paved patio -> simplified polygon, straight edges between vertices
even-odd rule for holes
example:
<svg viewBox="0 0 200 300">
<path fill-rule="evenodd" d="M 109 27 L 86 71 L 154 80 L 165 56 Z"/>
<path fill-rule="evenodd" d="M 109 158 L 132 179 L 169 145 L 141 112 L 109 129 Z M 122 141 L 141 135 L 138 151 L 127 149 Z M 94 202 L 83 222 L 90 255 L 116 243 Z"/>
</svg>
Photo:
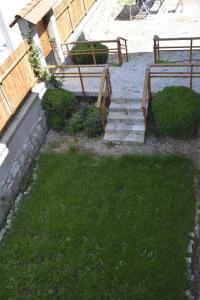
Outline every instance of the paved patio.
<svg viewBox="0 0 200 300">
<path fill-rule="evenodd" d="M 129 63 L 125 62 L 122 67 L 116 67 L 110 66 L 111 79 L 113 90 L 113 99 L 118 98 L 142 99 L 145 70 L 147 65 L 153 63 L 153 36 L 157 35 L 161 37 L 187 37 L 199 35 L 200 21 L 200 0 L 183 0 L 184 3 L 183 12 L 180 12 L 180 8 L 176 13 L 164 13 L 161 8 L 157 14 L 142 20 L 130 20 L 128 14 L 126 20 L 121 21 L 117 18 L 123 9 L 122 0 L 103 0 L 96 11 L 93 16 L 86 25 L 83 33 L 86 39 L 90 40 L 105 39 L 115 39 L 118 35 L 128 39 Z M 189 79 L 155 79 L 152 81 L 153 91 L 161 89 L 166 85 L 189 85 Z M 90 95 L 97 95 L 100 83 L 100 79 L 93 79 L 84 79 L 85 89 Z M 68 79 L 65 82 L 65 87 L 79 94 L 81 90 L 80 80 Z M 165 0 L 164 4 L 166 11 L 171 11 L 176 5 L 177 0 Z M 173 60 L 179 60 L 183 54 L 178 53 L 165 56 Z M 198 83 L 198 79 L 194 80 L 193 89 L 200 91 Z"/>
</svg>

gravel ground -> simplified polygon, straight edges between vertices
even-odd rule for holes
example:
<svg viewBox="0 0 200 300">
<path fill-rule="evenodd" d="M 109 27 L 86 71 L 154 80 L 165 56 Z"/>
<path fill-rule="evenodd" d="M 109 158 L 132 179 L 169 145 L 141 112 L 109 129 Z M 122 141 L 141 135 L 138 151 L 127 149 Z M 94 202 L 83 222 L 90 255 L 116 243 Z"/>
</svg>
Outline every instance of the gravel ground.
<svg viewBox="0 0 200 300">
<path fill-rule="evenodd" d="M 41 150 L 43 152 L 47 151 L 64 152 L 73 146 L 82 151 L 87 151 L 93 153 L 98 156 L 103 155 L 119 156 L 124 154 L 147 155 L 161 154 L 165 155 L 170 154 L 180 154 L 192 159 L 200 169 L 200 132 L 197 138 L 185 141 L 186 140 L 176 140 L 168 138 L 164 138 L 158 139 L 154 136 L 150 136 L 146 138 L 145 144 L 141 145 L 109 144 L 104 144 L 102 138 L 88 138 L 85 134 L 81 133 L 74 135 L 70 135 L 66 133 L 58 133 L 50 130 L 48 134 L 44 145 Z"/>
</svg>

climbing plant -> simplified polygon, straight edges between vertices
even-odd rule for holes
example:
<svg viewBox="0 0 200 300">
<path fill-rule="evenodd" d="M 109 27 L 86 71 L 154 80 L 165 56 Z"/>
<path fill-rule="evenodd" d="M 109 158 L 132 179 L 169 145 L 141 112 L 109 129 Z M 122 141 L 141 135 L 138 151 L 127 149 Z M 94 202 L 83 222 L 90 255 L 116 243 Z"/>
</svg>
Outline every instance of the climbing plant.
<svg viewBox="0 0 200 300">
<path fill-rule="evenodd" d="M 50 88 L 55 88 L 62 87 L 62 82 L 56 79 L 54 75 L 50 73 L 49 69 L 47 67 L 42 65 L 40 58 L 40 51 L 36 46 L 32 38 L 29 38 L 28 42 L 29 44 L 29 59 L 35 75 L 38 77 L 39 81 L 44 81 L 46 85 Z"/>
</svg>

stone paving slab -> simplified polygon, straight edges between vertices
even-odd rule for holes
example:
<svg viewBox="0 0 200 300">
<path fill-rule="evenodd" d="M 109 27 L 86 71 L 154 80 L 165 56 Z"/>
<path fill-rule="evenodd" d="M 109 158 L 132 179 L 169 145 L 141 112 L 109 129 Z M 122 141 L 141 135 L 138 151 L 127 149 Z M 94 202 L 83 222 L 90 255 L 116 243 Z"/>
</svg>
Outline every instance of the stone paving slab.
<svg viewBox="0 0 200 300">
<path fill-rule="evenodd" d="M 121 98 L 122 99 L 142 99 L 145 74 L 146 67 L 153 62 L 153 53 L 136 53 L 129 55 L 129 62 L 125 62 L 121 67 L 116 67 L 110 66 L 109 68 L 111 76 L 111 80 L 113 92 L 112 98 L 115 99 Z M 177 86 L 182 85 L 189 86 L 190 80 L 189 78 L 184 79 L 178 78 L 152 78 L 152 92 L 156 92 L 162 89 L 166 86 L 174 85 Z M 98 95 L 101 79 L 101 78 L 83 78 L 85 89 L 88 95 L 94 96 Z M 81 84 L 79 79 L 72 78 L 64 80 L 64 87 L 74 92 L 78 95 L 82 94 L 81 93 Z M 198 79 L 193 79 L 193 89 L 200 93 L 199 77 Z M 172 71 L 190 71 L 190 67 L 182 67 L 181 69 L 174 67 Z M 169 71 L 169 68 L 165 67 L 156 68 L 156 71 Z M 175 60 L 179 60 L 181 55 L 175 53 L 172 58 Z M 194 71 L 200 72 L 200 68 L 194 67 Z M 93 71 L 99 71 L 99 69 L 94 68 Z M 85 68 L 86 71 L 91 71 L 87 68 Z"/>
</svg>

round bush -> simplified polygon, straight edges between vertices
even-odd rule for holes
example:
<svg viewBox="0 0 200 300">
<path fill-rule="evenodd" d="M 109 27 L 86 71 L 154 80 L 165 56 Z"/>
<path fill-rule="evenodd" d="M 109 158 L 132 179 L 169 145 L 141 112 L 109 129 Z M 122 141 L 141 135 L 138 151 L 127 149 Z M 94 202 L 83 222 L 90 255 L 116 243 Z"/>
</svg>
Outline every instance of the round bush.
<svg viewBox="0 0 200 300">
<path fill-rule="evenodd" d="M 105 53 L 100 53 L 95 55 L 97 65 L 98 64 L 104 64 L 107 62 L 108 58 L 108 50 L 107 46 L 104 45 L 99 43 L 97 43 L 93 45 L 95 49 L 101 49 L 107 52 Z M 83 54 L 79 55 L 74 55 L 72 56 L 72 60 L 74 64 L 94 64 L 93 56 L 90 54 Z M 79 44 L 74 47 L 73 50 L 91 50 L 91 45 L 87 44 Z"/>
<path fill-rule="evenodd" d="M 177 87 L 173 86 L 171 87 L 167 87 L 162 90 L 155 95 L 152 102 L 152 108 L 155 122 L 158 129 L 164 134 L 168 136 L 175 137 L 188 137 L 192 136 L 197 132 L 200 120 L 200 95 L 193 90 L 189 88 L 182 86 Z"/>
<path fill-rule="evenodd" d="M 64 126 L 64 121 L 67 114 L 69 114 L 73 103 L 75 99 L 75 97 L 73 93 L 60 88 L 56 88 L 54 89 L 50 89 L 46 91 L 43 97 L 42 104 L 42 106 L 46 114 L 47 121 L 48 127 L 49 127 L 57 131 L 61 130 Z"/>
</svg>

